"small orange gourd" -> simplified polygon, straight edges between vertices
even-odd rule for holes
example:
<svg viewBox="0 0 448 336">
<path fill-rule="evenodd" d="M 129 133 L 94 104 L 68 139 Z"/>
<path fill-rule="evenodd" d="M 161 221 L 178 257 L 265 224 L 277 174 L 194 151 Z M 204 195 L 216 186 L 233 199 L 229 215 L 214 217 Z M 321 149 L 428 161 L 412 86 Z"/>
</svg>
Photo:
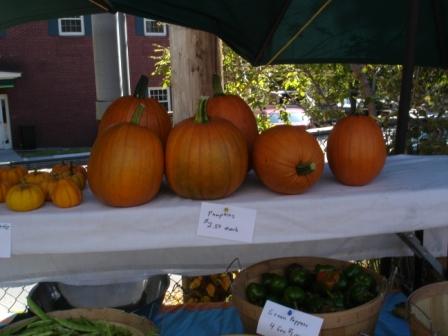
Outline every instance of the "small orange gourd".
<svg viewBox="0 0 448 336">
<path fill-rule="evenodd" d="M 25 176 L 28 172 L 26 167 L 22 165 L 11 165 L 1 170 L 1 173 L 0 180 L 8 182 L 14 185 L 15 184 L 19 183 L 19 182 L 23 176 Z"/>
<path fill-rule="evenodd" d="M 5 202 L 7 193 L 12 186 L 13 185 L 8 182 L 4 181 L 0 181 L 0 203 Z"/>
<path fill-rule="evenodd" d="M 81 191 L 74 181 L 68 178 L 60 178 L 55 184 L 52 190 L 51 195 L 51 199 L 53 203 L 57 206 L 62 208 L 66 208 L 73 207 L 79 205 L 82 201 L 82 195 Z"/>
<path fill-rule="evenodd" d="M 28 211 L 36 209 L 42 206 L 45 200 L 44 193 L 38 185 L 28 184 L 22 182 L 15 185 L 10 188 L 6 196 L 6 204 L 9 209 L 16 211 Z"/>
<path fill-rule="evenodd" d="M 253 152 L 253 163 L 255 172 L 264 185 L 273 191 L 285 194 L 300 194 L 307 190 L 319 180 L 323 172 L 324 166 L 324 154 L 316 139 L 301 126 L 279 125 L 271 128 L 259 135 L 255 142 Z"/>
</svg>

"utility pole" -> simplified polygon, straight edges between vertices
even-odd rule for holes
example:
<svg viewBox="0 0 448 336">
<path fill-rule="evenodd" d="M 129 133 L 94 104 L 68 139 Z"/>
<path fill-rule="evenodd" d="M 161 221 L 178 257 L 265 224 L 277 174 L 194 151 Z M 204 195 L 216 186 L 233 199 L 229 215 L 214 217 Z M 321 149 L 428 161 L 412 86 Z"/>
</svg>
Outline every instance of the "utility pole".
<svg viewBox="0 0 448 336">
<path fill-rule="evenodd" d="M 187 118 L 193 116 L 196 110 L 200 96 L 212 96 L 212 77 L 213 73 L 221 75 L 222 69 L 221 42 L 217 37 L 209 33 L 173 25 L 170 25 L 170 46 L 172 75 L 171 79 L 171 83 L 173 114 L 173 120 L 174 124 Z"/>
</svg>

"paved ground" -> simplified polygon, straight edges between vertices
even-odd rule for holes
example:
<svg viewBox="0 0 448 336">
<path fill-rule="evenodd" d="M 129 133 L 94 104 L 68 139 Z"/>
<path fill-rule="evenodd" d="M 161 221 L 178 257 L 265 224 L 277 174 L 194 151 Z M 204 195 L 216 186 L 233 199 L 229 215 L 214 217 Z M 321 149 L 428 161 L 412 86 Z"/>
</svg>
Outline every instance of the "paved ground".
<svg viewBox="0 0 448 336">
<path fill-rule="evenodd" d="M 3 163 L 7 162 L 7 163 L 11 162 L 20 161 L 21 159 L 21 158 L 14 150 L 10 149 L 0 149 L 0 164 Z"/>
</svg>

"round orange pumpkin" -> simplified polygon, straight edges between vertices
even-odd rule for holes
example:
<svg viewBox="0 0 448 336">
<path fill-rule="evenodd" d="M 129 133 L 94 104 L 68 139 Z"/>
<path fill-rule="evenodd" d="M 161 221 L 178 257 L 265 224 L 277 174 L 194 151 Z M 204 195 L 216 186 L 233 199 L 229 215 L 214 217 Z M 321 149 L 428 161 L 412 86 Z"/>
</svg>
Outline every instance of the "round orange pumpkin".
<svg viewBox="0 0 448 336">
<path fill-rule="evenodd" d="M 82 194 L 79 188 L 74 181 L 67 177 L 68 178 L 62 178 L 57 181 L 54 186 L 51 193 L 51 197 L 53 204 L 59 207 L 63 208 L 67 208 L 76 206 L 80 204 L 82 200 Z"/>
<path fill-rule="evenodd" d="M 316 139 L 301 126 L 280 125 L 271 128 L 265 131 L 259 136 L 255 142 L 253 152 L 253 163 L 255 172 L 263 184 L 271 190 L 279 193 L 288 194 L 299 194 L 304 192 L 317 182 L 323 173 L 324 163 L 324 154 Z"/>
<path fill-rule="evenodd" d="M 32 184 L 27 184 L 23 182 L 17 184 L 10 188 L 6 196 L 6 204 L 9 209 L 16 211 L 28 211 L 36 209 L 42 206 L 45 200 L 45 197 L 43 192 L 38 185 Z"/>
<path fill-rule="evenodd" d="M 240 131 L 226 119 L 207 117 L 207 98 L 201 98 L 195 117 L 184 120 L 176 125 L 169 135 L 166 148 L 166 175 L 170 186 L 176 194 L 182 197 L 196 199 L 216 199 L 225 197 L 233 193 L 243 182 L 247 173 L 248 161 L 248 153 L 246 141 Z"/>
<path fill-rule="evenodd" d="M 369 116 L 357 115 L 350 115 L 339 120 L 334 127 L 329 136 L 327 143 L 327 157 L 330 169 L 337 180 L 343 184 L 353 186 L 361 186 L 370 183 L 381 171 L 385 163 L 387 153 L 385 144 L 381 130 L 374 119 Z"/>
<path fill-rule="evenodd" d="M 253 144 L 258 134 L 257 122 L 253 112 L 249 106 L 240 96 L 225 94 L 222 89 L 220 77 L 214 74 L 213 79 L 214 96 L 208 100 L 207 107 L 207 112 L 210 117 L 219 117 L 228 120 L 238 128 L 246 139 L 248 145 L 249 153 L 251 153 L 253 146 Z"/>
<path fill-rule="evenodd" d="M 135 206 L 149 202 L 159 191 L 163 176 L 164 166 L 164 156 L 161 140 L 151 131 L 145 127 L 139 126 L 139 118 L 143 112 L 144 106 L 139 106 L 131 122 L 120 123 L 107 129 L 95 142 L 92 148 L 88 164 L 88 182 L 94 195 L 108 205 L 120 207 L 126 207 Z"/>
<path fill-rule="evenodd" d="M 164 107 L 155 99 L 148 97 L 148 78 L 142 75 L 137 85 L 133 96 L 126 96 L 116 99 L 106 110 L 100 122 L 98 132 L 98 136 L 102 135 L 106 129 L 113 125 L 124 122 L 130 122 L 134 112 L 139 105 L 144 105 L 144 110 L 138 125 L 146 127 L 155 132 L 162 142 L 164 146 L 172 126 L 170 118 Z"/>
</svg>

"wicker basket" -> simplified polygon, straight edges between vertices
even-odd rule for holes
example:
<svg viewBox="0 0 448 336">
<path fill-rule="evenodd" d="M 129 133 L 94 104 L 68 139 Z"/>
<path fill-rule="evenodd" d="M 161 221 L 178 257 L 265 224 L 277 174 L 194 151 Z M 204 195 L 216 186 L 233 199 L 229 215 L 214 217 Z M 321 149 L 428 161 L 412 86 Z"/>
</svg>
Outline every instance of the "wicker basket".
<svg viewBox="0 0 448 336">
<path fill-rule="evenodd" d="M 245 287 L 251 282 L 261 282 L 261 273 L 270 272 L 281 274 L 286 267 L 293 263 L 298 263 L 302 265 L 306 268 L 312 270 L 316 264 L 326 264 L 333 265 L 338 268 L 344 268 L 350 265 L 349 262 L 326 258 L 306 257 L 289 257 L 269 260 L 258 263 L 251 266 L 239 273 L 232 286 L 232 298 L 235 306 L 239 312 L 246 332 L 255 333 L 258 321 L 263 308 L 247 302 L 245 294 Z M 379 284 L 380 292 L 376 298 L 364 304 L 348 310 L 338 312 L 314 315 L 324 319 L 320 335 L 325 336 L 358 336 L 361 332 L 369 335 L 373 335 L 375 326 L 385 293 L 385 279 L 376 273 L 366 270 L 373 275 Z"/>
<path fill-rule="evenodd" d="M 105 308 L 99 309 L 95 308 L 89 309 L 79 308 L 77 309 L 55 311 L 47 314 L 50 316 L 59 318 L 74 319 L 82 317 L 92 320 L 98 320 L 105 321 L 129 330 L 133 336 L 144 336 L 153 331 L 157 330 L 154 324 L 147 319 L 134 314 L 126 313 L 120 310 L 109 308 Z M 11 324 L 0 331 L 0 334 L 9 330 L 29 323 L 35 320 L 35 318 L 30 318 Z"/>
<path fill-rule="evenodd" d="M 434 335 L 443 336 L 448 336 L 448 281 L 439 282 L 424 286 L 416 290 L 409 296 L 408 303 L 409 321 L 411 329 L 412 335 L 425 336 L 430 336 Z"/>
</svg>

